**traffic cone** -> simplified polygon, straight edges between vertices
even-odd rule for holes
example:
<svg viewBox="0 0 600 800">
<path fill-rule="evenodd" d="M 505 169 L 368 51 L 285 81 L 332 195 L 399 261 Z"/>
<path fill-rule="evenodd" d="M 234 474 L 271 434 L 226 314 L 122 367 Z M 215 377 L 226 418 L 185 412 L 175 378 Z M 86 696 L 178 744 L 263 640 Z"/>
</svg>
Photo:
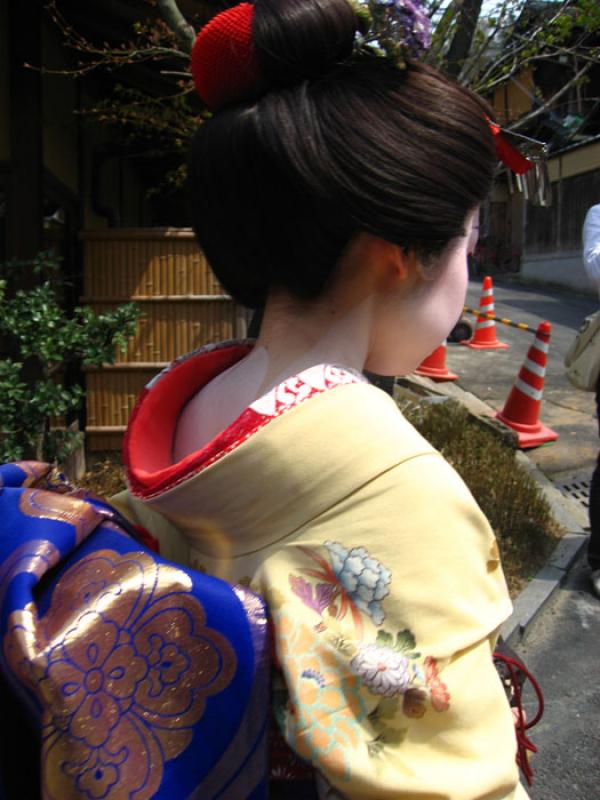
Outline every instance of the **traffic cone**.
<svg viewBox="0 0 600 800">
<path fill-rule="evenodd" d="M 518 435 L 518 446 L 523 449 L 534 447 L 557 440 L 558 436 L 556 432 L 545 426 L 539 421 L 551 328 L 551 323 L 544 321 L 539 324 L 534 342 L 529 349 L 527 356 L 502 411 L 495 414 L 498 419 L 516 431 Z"/>
<path fill-rule="evenodd" d="M 474 336 L 469 340 L 460 343 L 474 349 L 507 349 L 510 345 L 502 342 L 497 339 L 495 321 L 482 316 L 478 316 Z M 489 314 L 494 314 L 493 282 L 490 276 L 485 276 L 483 282 L 482 291 L 479 306 L 480 311 Z"/>
<path fill-rule="evenodd" d="M 438 382 L 458 380 L 459 375 L 449 371 L 446 366 L 446 341 L 432 352 L 432 354 L 425 359 L 419 367 L 415 370 L 416 374 L 433 379 Z"/>
</svg>

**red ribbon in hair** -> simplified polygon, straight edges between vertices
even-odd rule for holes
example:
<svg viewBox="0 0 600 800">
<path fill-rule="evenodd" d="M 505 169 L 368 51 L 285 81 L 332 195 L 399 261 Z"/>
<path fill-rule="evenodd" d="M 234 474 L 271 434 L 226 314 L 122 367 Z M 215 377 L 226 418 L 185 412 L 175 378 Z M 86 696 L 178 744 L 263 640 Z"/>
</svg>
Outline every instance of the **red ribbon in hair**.
<svg viewBox="0 0 600 800">
<path fill-rule="evenodd" d="M 533 167 L 533 162 L 528 159 L 524 156 L 514 147 L 510 144 L 502 134 L 500 126 L 495 123 L 488 118 L 488 123 L 494 138 L 495 147 L 498 158 L 501 161 L 516 174 L 521 175 L 525 173 Z"/>
<path fill-rule="evenodd" d="M 259 85 L 260 73 L 252 37 L 253 5 L 244 2 L 218 14 L 205 25 L 196 37 L 191 56 L 191 71 L 198 93 L 209 109 L 215 111 L 253 96 Z"/>
</svg>

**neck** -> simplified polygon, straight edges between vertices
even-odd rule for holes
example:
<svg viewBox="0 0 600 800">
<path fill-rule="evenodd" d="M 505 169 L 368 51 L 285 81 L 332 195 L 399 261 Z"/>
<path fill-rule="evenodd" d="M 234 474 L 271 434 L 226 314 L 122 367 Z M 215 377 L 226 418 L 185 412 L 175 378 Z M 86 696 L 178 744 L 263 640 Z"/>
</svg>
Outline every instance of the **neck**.
<svg viewBox="0 0 600 800">
<path fill-rule="evenodd" d="M 282 293 L 272 293 L 266 305 L 256 349 L 267 355 L 264 359 L 265 371 L 259 393 L 264 393 L 282 380 L 303 370 L 320 363 L 338 363 L 361 372 L 367 358 L 371 325 L 372 303 L 368 298 L 355 305 L 344 303 L 342 299 L 326 293 L 316 301 L 302 302 Z"/>
</svg>

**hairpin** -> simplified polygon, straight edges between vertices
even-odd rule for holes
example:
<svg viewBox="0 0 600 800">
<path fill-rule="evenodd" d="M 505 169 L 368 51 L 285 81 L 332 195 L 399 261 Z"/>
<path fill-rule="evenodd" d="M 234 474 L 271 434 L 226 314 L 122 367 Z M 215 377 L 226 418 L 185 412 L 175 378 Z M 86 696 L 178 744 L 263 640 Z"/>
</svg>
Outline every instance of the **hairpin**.
<svg viewBox="0 0 600 800">
<path fill-rule="evenodd" d="M 488 123 L 493 134 L 498 158 L 507 168 L 508 187 L 511 194 L 517 191 L 522 193 L 524 200 L 529 201 L 535 206 L 548 207 L 552 205 L 552 192 L 547 161 L 549 150 L 548 145 L 536 139 L 517 132 L 503 129 L 488 118 Z M 522 140 L 526 155 L 519 149 L 510 144 L 506 136 L 515 137 Z"/>
<path fill-rule="evenodd" d="M 503 134 L 503 129 L 488 117 L 486 117 L 491 131 L 493 135 L 496 152 L 498 159 L 517 175 L 523 175 L 534 166 L 534 162 L 522 154 L 519 150 L 509 143 Z"/>
</svg>

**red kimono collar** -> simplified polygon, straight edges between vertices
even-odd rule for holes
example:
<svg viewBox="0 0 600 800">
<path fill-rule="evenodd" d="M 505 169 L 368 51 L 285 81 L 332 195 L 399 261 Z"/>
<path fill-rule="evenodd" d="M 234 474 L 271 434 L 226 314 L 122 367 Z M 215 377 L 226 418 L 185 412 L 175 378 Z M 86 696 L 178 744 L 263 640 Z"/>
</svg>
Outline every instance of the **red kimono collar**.
<svg viewBox="0 0 600 800">
<path fill-rule="evenodd" d="M 364 381 L 362 376 L 352 370 L 334 365 L 320 365 L 288 379 L 247 408 L 233 423 L 198 451 L 191 453 L 179 462 L 173 464 L 172 449 L 176 424 L 184 404 L 215 377 L 246 356 L 255 344 L 251 339 L 208 345 L 178 359 L 149 382 L 139 398 L 130 420 L 124 441 L 123 460 L 131 493 L 143 500 L 149 500 L 174 487 L 205 469 L 230 452 L 271 420 L 315 395 L 339 385 Z"/>
</svg>

